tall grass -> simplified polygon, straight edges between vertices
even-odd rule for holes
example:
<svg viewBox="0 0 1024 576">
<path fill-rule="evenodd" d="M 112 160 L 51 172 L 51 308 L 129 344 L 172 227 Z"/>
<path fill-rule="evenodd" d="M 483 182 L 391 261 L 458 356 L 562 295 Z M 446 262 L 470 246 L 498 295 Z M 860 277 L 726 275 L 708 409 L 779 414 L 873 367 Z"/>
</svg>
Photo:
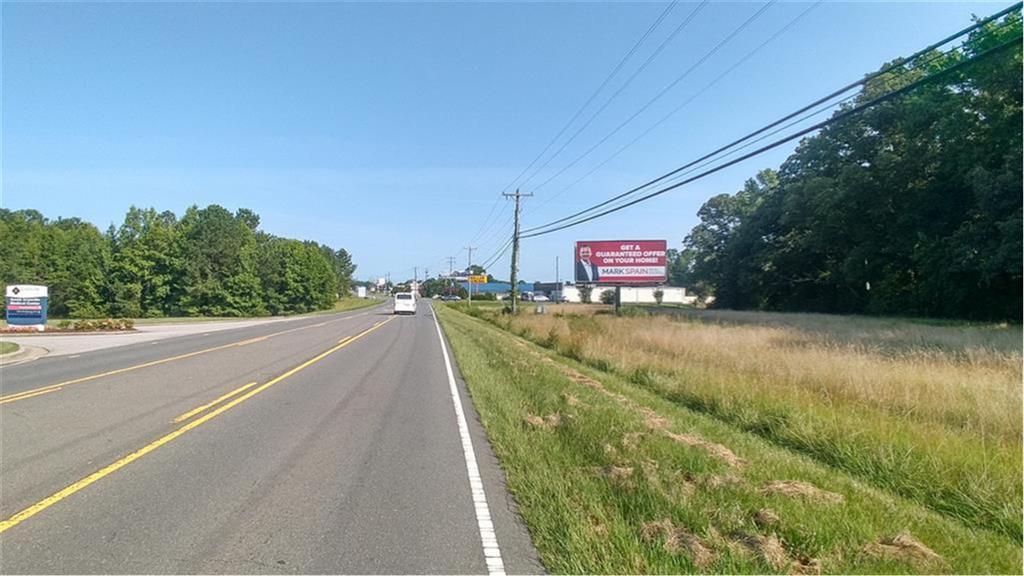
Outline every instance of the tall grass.
<svg viewBox="0 0 1024 576">
<path fill-rule="evenodd" d="M 617 317 L 601 313 L 598 307 L 551 307 L 552 315 L 525 314 L 512 318 L 480 314 L 516 333 L 597 368 L 613 372 L 665 398 L 856 475 L 881 488 L 909 498 L 976 527 L 994 530 L 1019 541 L 1022 533 L 1021 388 L 1021 332 L 1019 327 L 929 325 L 907 321 L 820 315 L 688 312 L 679 317 Z"/>
<path fill-rule="evenodd" d="M 553 351 L 530 345 L 495 327 L 442 306 L 436 308 L 480 416 L 546 568 L 554 573 L 936 573 L 1010 573 L 1020 571 L 1021 545 L 993 531 L 973 529 L 911 501 L 870 488 L 852 476 L 802 456 L 711 415 L 687 408 L 619 375 L 596 370 Z M 540 318 L 516 319 L 474 311 L 507 329 L 525 330 L 526 323 L 558 326 Z M 769 489 L 778 486 L 812 486 L 826 492 L 795 495 Z M 602 318 L 561 318 L 587 331 L 604 325 Z M 910 546 L 892 546 L 896 534 L 905 534 Z M 548 346 L 565 346 L 561 339 Z"/>
</svg>

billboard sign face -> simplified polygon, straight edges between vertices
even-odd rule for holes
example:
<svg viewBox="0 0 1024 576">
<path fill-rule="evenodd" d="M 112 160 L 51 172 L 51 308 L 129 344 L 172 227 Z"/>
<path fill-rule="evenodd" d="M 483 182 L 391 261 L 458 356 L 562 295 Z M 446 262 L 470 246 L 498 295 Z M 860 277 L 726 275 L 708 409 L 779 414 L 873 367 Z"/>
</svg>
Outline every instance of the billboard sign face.
<svg viewBox="0 0 1024 576">
<path fill-rule="evenodd" d="M 5 300 L 6 320 L 9 325 L 16 326 L 37 326 L 42 327 L 46 322 L 48 307 L 48 290 L 47 286 L 27 285 L 8 285 L 6 289 Z"/>
<path fill-rule="evenodd" d="M 662 283 L 667 280 L 667 242 L 663 240 L 624 240 L 622 241 L 577 241 L 574 254 L 575 266 L 575 282 L 581 284 L 653 284 Z"/>
</svg>

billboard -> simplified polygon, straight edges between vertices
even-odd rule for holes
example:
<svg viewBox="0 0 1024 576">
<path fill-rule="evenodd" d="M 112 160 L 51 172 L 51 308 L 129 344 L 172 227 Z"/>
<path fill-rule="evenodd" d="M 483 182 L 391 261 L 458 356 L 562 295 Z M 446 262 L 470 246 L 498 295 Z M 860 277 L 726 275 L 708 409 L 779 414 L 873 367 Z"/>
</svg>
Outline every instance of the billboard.
<svg viewBox="0 0 1024 576">
<path fill-rule="evenodd" d="M 667 242 L 663 240 L 617 240 L 615 241 L 577 241 L 574 254 L 575 266 L 575 282 L 582 284 L 653 284 L 662 283 L 667 280 Z"/>
</svg>

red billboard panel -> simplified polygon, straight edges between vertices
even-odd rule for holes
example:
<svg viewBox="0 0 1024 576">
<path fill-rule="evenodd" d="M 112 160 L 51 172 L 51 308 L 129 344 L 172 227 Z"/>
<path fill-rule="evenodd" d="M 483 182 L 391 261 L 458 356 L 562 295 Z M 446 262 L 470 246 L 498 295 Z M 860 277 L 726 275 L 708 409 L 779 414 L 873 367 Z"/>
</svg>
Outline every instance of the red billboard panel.
<svg viewBox="0 0 1024 576">
<path fill-rule="evenodd" d="M 667 242 L 663 240 L 625 240 L 621 241 L 576 241 L 575 254 L 575 283 L 590 284 L 653 284 L 662 283 L 667 280 Z"/>
</svg>

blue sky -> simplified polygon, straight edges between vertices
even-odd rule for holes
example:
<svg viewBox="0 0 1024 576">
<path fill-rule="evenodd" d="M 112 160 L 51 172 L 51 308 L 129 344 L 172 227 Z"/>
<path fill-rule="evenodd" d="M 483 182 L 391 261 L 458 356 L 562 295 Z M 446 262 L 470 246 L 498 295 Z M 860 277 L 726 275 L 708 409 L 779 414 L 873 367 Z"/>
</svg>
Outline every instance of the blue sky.
<svg viewBox="0 0 1024 576">
<path fill-rule="evenodd" d="M 364 279 L 390 272 L 395 279 L 411 277 L 412 269 L 447 270 L 446 256 L 465 266 L 467 242 L 481 245 L 473 261 L 482 261 L 502 244 L 509 207 L 494 200 L 560 129 L 667 5 L 659 3 L 521 4 L 160 3 L 70 4 L 3 4 L 2 205 L 8 209 L 36 208 L 50 218 L 79 216 L 103 228 L 120 221 L 130 204 L 181 213 L 191 204 L 252 208 L 262 216 L 262 227 L 273 234 L 320 241 L 350 250 Z M 548 184 L 539 185 L 636 111 L 760 7 L 757 3 L 708 4 L 548 167 L 522 186 L 537 195 L 524 202 L 524 227 L 547 222 L 676 167 L 880 66 L 967 25 L 972 14 L 989 15 L 1009 3 L 822 3 L 786 33 L 597 172 L 566 191 L 561 190 L 666 114 L 808 7 L 803 3 L 777 3 L 601 148 Z M 521 270 L 525 280 L 553 280 L 555 255 L 561 255 L 563 278 L 575 239 L 664 238 L 675 248 L 697 220 L 695 211 L 710 195 L 735 191 L 760 168 L 778 166 L 793 146 L 751 160 L 650 202 L 574 229 L 524 241 Z M 696 5 L 680 2 L 592 106 L 610 96 Z M 490 271 L 508 277 L 507 255 Z M 498 225 L 481 227 L 489 213 Z"/>
</svg>

